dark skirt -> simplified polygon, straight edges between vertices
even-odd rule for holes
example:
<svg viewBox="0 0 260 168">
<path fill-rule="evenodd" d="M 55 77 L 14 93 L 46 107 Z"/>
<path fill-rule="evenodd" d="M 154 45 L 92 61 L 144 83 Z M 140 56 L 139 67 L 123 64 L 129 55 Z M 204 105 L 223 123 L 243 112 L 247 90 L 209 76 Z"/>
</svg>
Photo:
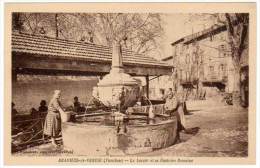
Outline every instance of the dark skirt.
<svg viewBox="0 0 260 168">
<path fill-rule="evenodd" d="M 166 112 L 165 113 L 169 115 L 171 116 L 169 117 L 176 117 L 177 121 L 177 132 L 179 132 L 183 130 L 185 130 L 185 128 L 182 124 L 180 115 L 178 111 L 178 107 L 180 106 L 177 106 L 177 108 L 173 110 L 166 110 Z"/>
<path fill-rule="evenodd" d="M 61 119 L 59 111 L 58 113 L 48 112 L 48 113 L 45 120 L 44 129 L 44 134 L 47 135 L 52 136 L 50 137 L 55 137 L 59 135 L 61 131 Z"/>
</svg>

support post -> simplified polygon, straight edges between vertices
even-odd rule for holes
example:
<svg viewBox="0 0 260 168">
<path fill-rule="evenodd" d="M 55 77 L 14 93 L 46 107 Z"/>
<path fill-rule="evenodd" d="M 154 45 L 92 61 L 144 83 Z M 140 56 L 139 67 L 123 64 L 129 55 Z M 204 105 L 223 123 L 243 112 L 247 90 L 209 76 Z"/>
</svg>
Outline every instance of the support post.
<svg viewBox="0 0 260 168">
<path fill-rule="evenodd" d="M 146 77 L 146 96 L 149 100 L 149 75 L 146 75 L 145 79 Z"/>
</svg>

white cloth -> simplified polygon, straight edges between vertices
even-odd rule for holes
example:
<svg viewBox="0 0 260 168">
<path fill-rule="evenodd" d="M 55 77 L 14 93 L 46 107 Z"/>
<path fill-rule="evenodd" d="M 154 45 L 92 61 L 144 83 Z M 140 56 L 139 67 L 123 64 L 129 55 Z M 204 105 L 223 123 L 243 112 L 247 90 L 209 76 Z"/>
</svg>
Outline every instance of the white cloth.
<svg viewBox="0 0 260 168">
<path fill-rule="evenodd" d="M 183 105 L 181 105 L 178 107 L 178 111 L 180 118 L 181 123 L 185 129 L 186 127 L 186 121 L 184 113 Z"/>
</svg>

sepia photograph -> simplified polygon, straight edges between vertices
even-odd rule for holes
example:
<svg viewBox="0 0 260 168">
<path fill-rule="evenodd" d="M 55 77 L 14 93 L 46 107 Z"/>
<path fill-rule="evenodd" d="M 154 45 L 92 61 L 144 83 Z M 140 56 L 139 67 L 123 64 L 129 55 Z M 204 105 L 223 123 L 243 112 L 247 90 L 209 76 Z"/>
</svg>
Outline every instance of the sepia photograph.
<svg viewBox="0 0 260 168">
<path fill-rule="evenodd" d="M 6 36 L 10 45 L 5 60 L 10 62 L 5 67 L 9 73 L 10 82 L 7 90 L 9 97 L 5 103 L 9 111 L 5 111 L 5 125 L 8 125 L 5 140 L 8 157 L 19 159 L 34 157 L 42 159 L 50 157 L 57 158 L 55 163 L 92 163 L 143 164 L 158 164 L 171 163 L 192 164 L 196 158 L 224 158 L 247 159 L 253 157 L 250 163 L 254 163 L 255 144 L 255 97 L 250 95 L 255 93 L 255 55 L 251 53 L 255 47 L 255 38 L 248 38 L 255 35 L 255 4 L 244 3 L 245 10 L 220 11 L 220 7 L 210 12 L 184 11 L 171 12 L 162 10 L 136 11 L 130 5 L 128 12 L 117 10 L 103 11 L 98 8 L 96 12 L 86 10 L 77 12 L 62 10 L 54 11 L 38 10 L 26 9 L 24 3 L 23 10 L 9 9 L 5 19 L 9 20 L 9 32 Z M 187 3 L 185 7 L 196 5 Z M 57 6 L 48 5 L 59 10 Z M 123 10 L 128 5 L 124 3 Z"/>
</svg>

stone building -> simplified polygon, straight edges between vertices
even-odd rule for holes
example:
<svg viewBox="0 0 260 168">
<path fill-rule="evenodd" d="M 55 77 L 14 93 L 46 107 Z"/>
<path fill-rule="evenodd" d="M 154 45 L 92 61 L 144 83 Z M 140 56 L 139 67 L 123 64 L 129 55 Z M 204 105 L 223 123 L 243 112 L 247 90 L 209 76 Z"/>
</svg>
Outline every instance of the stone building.
<svg viewBox="0 0 260 168">
<path fill-rule="evenodd" d="M 173 71 L 172 75 L 168 75 L 152 77 L 150 79 L 150 95 L 151 99 L 160 99 L 167 89 L 171 88 L 181 94 L 182 98 L 194 99 L 208 97 L 215 97 L 225 92 L 228 93 L 232 93 L 234 85 L 234 69 L 230 46 L 228 42 L 228 34 L 225 26 L 213 26 L 209 28 L 182 38 L 172 43 L 172 55 L 161 60 L 173 67 L 172 71 Z M 241 100 L 248 103 L 248 37 L 241 58 Z"/>
<path fill-rule="evenodd" d="M 228 35 L 225 26 L 213 26 L 209 28 L 204 30 L 197 33 L 192 34 L 182 38 L 176 41 L 171 44 L 173 48 L 173 55 L 164 59 L 171 60 L 174 68 L 173 78 L 174 84 L 174 88 L 183 92 L 183 90 L 190 90 L 189 95 L 194 98 L 197 98 L 201 96 L 201 94 L 206 94 L 208 97 L 217 95 L 221 92 L 225 92 L 232 93 L 234 84 L 233 81 L 234 66 L 233 68 L 231 50 L 228 43 Z M 247 49 L 246 48 L 244 55 L 242 60 L 248 60 L 248 53 L 246 53 Z M 248 67 L 248 62 L 244 63 L 243 67 Z"/>
</svg>

